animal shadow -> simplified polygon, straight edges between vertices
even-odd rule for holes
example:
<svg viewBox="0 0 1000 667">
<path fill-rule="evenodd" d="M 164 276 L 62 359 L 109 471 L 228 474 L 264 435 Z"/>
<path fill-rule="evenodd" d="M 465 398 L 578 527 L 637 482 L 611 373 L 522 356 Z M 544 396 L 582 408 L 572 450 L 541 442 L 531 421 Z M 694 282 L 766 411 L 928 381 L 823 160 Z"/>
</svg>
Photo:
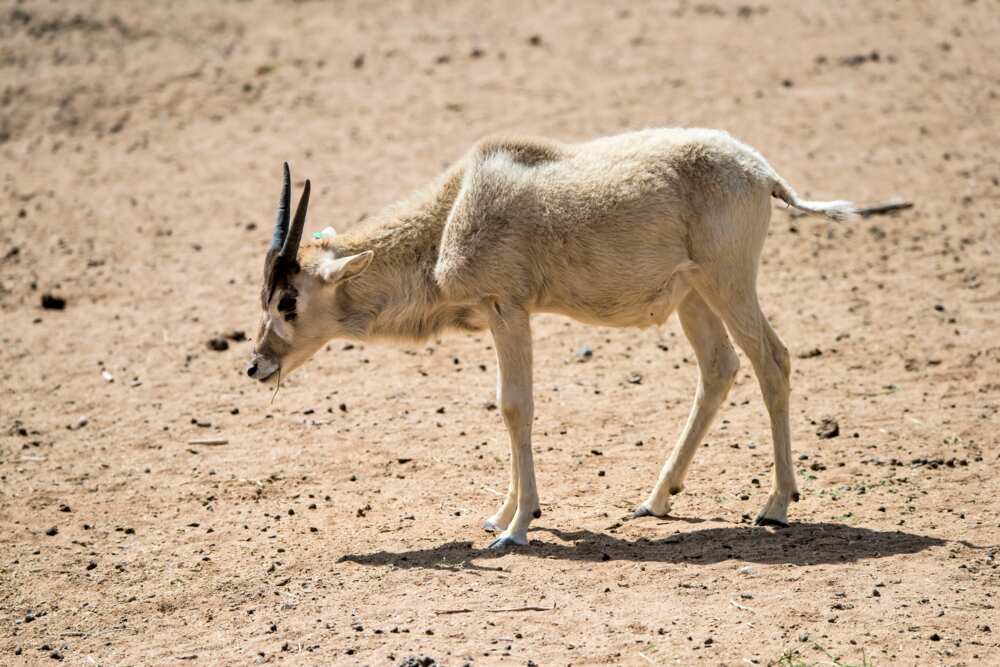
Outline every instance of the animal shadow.
<svg viewBox="0 0 1000 667">
<path fill-rule="evenodd" d="M 767 564 L 791 564 L 804 566 L 850 562 L 920 552 L 926 549 L 947 544 L 947 540 L 899 531 L 883 531 L 831 523 L 797 523 L 786 529 L 775 531 L 743 525 L 707 528 L 675 533 L 661 538 L 622 539 L 611 533 L 538 527 L 531 532 L 546 532 L 559 542 L 534 540 L 513 552 L 494 552 L 467 541 L 456 541 L 425 549 L 396 552 L 385 551 L 344 555 L 337 561 L 376 566 L 392 565 L 400 568 L 497 570 L 473 561 L 487 561 L 513 553 L 523 556 L 586 562 L 617 561 L 705 564 L 733 561 Z"/>
</svg>

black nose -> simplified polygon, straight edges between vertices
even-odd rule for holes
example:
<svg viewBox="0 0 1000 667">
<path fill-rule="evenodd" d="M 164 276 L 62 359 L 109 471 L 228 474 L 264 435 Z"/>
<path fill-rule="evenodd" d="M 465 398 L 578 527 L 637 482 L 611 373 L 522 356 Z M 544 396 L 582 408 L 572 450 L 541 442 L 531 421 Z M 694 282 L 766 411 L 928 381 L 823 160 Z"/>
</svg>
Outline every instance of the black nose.
<svg viewBox="0 0 1000 667">
<path fill-rule="evenodd" d="M 250 364 L 247 368 L 246 372 L 249 377 L 254 377 L 257 371 L 257 366 L 256 362 Z"/>
</svg>

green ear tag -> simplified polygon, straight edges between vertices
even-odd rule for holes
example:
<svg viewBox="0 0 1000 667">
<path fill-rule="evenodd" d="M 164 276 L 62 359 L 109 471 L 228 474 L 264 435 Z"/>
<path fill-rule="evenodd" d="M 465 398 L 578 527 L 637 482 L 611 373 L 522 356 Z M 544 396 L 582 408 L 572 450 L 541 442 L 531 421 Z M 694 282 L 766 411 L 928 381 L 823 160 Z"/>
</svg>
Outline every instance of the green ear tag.
<svg viewBox="0 0 1000 667">
<path fill-rule="evenodd" d="M 325 238 L 331 238 L 336 236 L 336 231 L 332 227 L 328 226 L 319 232 L 315 232 L 311 235 L 314 239 L 321 240 Z"/>
</svg>

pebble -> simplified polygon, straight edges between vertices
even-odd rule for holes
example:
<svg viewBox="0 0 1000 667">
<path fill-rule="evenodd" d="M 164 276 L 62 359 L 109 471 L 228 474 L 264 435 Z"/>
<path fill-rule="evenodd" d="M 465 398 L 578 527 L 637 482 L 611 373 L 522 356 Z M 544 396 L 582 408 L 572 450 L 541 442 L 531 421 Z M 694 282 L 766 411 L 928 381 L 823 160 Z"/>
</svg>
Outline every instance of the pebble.
<svg viewBox="0 0 1000 667">
<path fill-rule="evenodd" d="M 749 575 L 753 574 L 753 570 L 751 566 L 741 566 L 737 571 L 738 574 Z"/>
<path fill-rule="evenodd" d="M 437 667 L 438 663 L 433 658 L 426 656 L 411 656 L 398 663 L 398 667 Z"/>
<path fill-rule="evenodd" d="M 593 350 L 589 346 L 585 344 L 579 349 L 576 356 L 579 361 L 586 361 L 590 360 L 593 356 Z"/>
<path fill-rule="evenodd" d="M 229 347 L 229 343 L 225 338 L 221 337 L 213 337 L 207 341 L 207 347 L 214 351 L 226 351 Z"/>
<path fill-rule="evenodd" d="M 43 309 L 50 310 L 64 310 L 66 305 L 66 299 L 49 293 L 44 293 L 41 297 L 41 305 Z"/>
<path fill-rule="evenodd" d="M 824 418 L 816 432 L 817 436 L 822 439 L 829 439 L 837 437 L 839 435 L 840 431 L 838 422 L 834 419 L 830 418 Z"/>
</svg>

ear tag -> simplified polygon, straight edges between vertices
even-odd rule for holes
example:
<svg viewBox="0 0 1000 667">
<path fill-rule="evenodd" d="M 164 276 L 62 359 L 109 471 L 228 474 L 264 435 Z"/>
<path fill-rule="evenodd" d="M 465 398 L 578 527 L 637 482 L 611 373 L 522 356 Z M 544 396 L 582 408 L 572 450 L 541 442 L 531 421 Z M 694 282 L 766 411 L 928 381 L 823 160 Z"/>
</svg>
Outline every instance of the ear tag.
<svg viewBox="0 0 1000 667">
<path fill-rule="evenodd" d="M 336 231 L 330 226 L 328 226 L 321 231 L 313 233 L 313 238 L 319 240 L 326 238 L 331 238 L 336 236 Z"/>
</svg>

